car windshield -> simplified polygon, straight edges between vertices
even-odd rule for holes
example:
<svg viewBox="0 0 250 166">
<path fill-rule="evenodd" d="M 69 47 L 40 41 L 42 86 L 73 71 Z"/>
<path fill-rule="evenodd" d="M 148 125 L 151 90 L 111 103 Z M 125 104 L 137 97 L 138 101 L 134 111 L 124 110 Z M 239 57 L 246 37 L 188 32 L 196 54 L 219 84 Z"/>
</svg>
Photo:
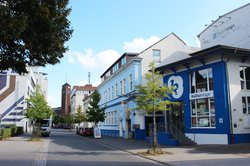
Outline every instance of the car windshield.
<svg viewBox="0 0 250 166">
<path fill-rule="evenodd" d="M 41 127 L 48 127 L 49 125 L 49 120 L 42 120 L 41 123 Z"/>
</svg>

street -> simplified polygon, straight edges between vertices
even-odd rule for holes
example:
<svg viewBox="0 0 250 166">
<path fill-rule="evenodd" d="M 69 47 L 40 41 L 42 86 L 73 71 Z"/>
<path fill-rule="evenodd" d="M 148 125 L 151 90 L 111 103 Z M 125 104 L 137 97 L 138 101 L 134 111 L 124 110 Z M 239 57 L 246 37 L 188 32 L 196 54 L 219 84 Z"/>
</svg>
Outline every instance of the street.
<svg viewBox="0 0 250 166">
<path fill-rule="evenodd" d="M 233 166 L 248 166 L 250 161 L 250 144 L 222 145 L 208 145 L 198 146 L 176 147 L 164 147 L 163 150 L 170 153 L 157 156 L 148 156 L 144 157 L 138 156 L 138 152 L 147 151 L 147 143 L 144 141 L 138 141 L 125 139 L 114 137 L 104 137 L 100 139 L 94 139 L 91 137 L 84 137 L 77 135 L 73 132 L 66 130 L 58 129 L 54 129 L 50 137 L 42 137 L 43 141 L 35 142 L 29 141 L 30 137 L 30 133 L 0 141 L 0 166 L 59 166 L 57 165 L 64 166 L 106 166 L 124 166 L 129 165 L 142 166 L 166 165 L 171 166 L 215 166 L 213 165 L 226 166 L 228 165 Z"/>
<path fill-rule="evenodd" d="M 129 166 L 133 165 L 140 166 L 145 166 L 160 165 L 160 164 L 125 152 L 118 150 L 112 148 L 95 142 L 95 140 L 91 138 L 86 138 L 75 134 L 71 132 L 66 132 L 63 130 L 55 130 L 51 135 L 49 145 L 49 149 L 47 159 L 47 166 L 58 166 L 56 165 L 64 166 L 68 166 L 72 165 L 76 166 L 80 165 L 89 166 Z"/>
</svg>

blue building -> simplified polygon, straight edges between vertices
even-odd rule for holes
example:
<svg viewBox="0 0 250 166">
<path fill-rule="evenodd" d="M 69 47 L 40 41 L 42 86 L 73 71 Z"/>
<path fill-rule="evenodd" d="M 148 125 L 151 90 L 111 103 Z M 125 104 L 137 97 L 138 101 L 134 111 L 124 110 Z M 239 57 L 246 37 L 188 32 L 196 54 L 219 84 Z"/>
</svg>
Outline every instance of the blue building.
<svg viewBox="0 0 250 166">
<path fill-rule="evenodd" d="M 156 68 L 164 74 L 164 83 L 175 88 L 175 92 L 169 100 L 181 103 L 177 106 L 172 106 L 168 114 L 168 121 L 175 126 L 188 137 L 198 144 L 226 144 L 250 142 L 250 58 L 250 50 L 239 48 L 220 45 L 218 45 L 187 55 L 185 58 L 173 61 L 171 56 L 165 60 Z"/>
<path fill-rule="evenodd" d="M 138 54 L 134 53 L 125 53 L 114 63 L 101 75 L 102 83 L 98 86 L 98 90 L 102 97 L 100 102 L 100 106 L 106 108 L 105 111 L 106 117 L 105 122 L 98 124 L 101 129 L 102 135 L 117 136 L 121 137 L 128 138 L 132 136 L 132 132 L 138 125 L 136 126 L 138 120 L 140 120 L 138 116 L 139 115 L 137 111 L 135 111 L 135 104 L 133 100 L 133 95 L 135 88 L 135 86 L 141 83 L 141 79 L 140 75 L 141 71 L 141 58 L 137 57 Z"/>
<path fill-rule="evenodd" d="M 104 72 L 101 76 L 102 82 L 98 88 L 102 98 L 100 104 L 101 107 L 106 107 L 106 118 L 105 122 L 99 124 L 103 135 L 117 136 L 125 138 L 146 139 L 148 135 L 149 131 L 149 125 L 153 120 L 153 115 L 147 114 L 142 110 L 137 110 L 134 100 L 135 86 L 141 84 L 146 84 L 145 75 L 149 69 L 148 65 L 152 62 L 159 64 L 165 59 L 170 56 L 179 57 L 195 51 L 198 49 L 186 45 L 178 36 L 172 33 L 155 43 L 138 54 L 132 53 L 125 53 Z M 156 118 L 158 122 L 164 122 L 164 113 L 158 113 Z"/>
</svg>

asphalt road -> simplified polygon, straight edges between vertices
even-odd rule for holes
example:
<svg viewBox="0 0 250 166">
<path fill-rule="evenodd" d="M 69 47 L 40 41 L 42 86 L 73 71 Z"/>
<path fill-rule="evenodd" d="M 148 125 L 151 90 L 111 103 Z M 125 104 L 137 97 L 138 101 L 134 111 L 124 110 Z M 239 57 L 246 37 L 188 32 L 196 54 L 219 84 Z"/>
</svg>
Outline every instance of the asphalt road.
<svg viewBox="0 0 250 166">
<path fill-rule="evenodd" d="M 48 149 L 48 153 L 45 152 L 45 156 L 42 157 L 43 161 L 47 162 L 47 166 L 105 166 L 149 166 L 162 165 L 155 162 L 126 152 L 115 149 L 99 143 L 93 139 L 91 139 L 76 135 L 76 134 L 62 130 L 54 130 L 49 139 L 49 145 L 44 145 L 49 147 Z M 44 164 L 39 164 L 42 165 Z"/>
</svg>

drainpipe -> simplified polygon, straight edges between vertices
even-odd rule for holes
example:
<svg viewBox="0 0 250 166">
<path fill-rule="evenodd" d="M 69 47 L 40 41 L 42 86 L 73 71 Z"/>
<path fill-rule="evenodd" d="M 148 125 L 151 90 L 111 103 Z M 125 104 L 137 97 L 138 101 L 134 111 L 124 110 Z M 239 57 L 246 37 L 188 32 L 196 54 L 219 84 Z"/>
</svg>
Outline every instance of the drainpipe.
<svg viewBox="0 0 250 166">
<path fill-rule="evenodd" d="M 231 101 L 230 94 L 229 79 L 228 71 L 228 67 L 227 63 L 229 62 L 230 58 L 230 56 L 228 59 L 224 61 L 225 65 L 226 73 L 226 85 L 228 94 L 227 96 L 228 104 L 228 108 L 229 114 L 230 126 L 229 124 L 230 130 L 231 140 L 230 140 L 232 144 L 234 143 L 233 134 L 233 127 L 232 116 Z"/>
</svg>

